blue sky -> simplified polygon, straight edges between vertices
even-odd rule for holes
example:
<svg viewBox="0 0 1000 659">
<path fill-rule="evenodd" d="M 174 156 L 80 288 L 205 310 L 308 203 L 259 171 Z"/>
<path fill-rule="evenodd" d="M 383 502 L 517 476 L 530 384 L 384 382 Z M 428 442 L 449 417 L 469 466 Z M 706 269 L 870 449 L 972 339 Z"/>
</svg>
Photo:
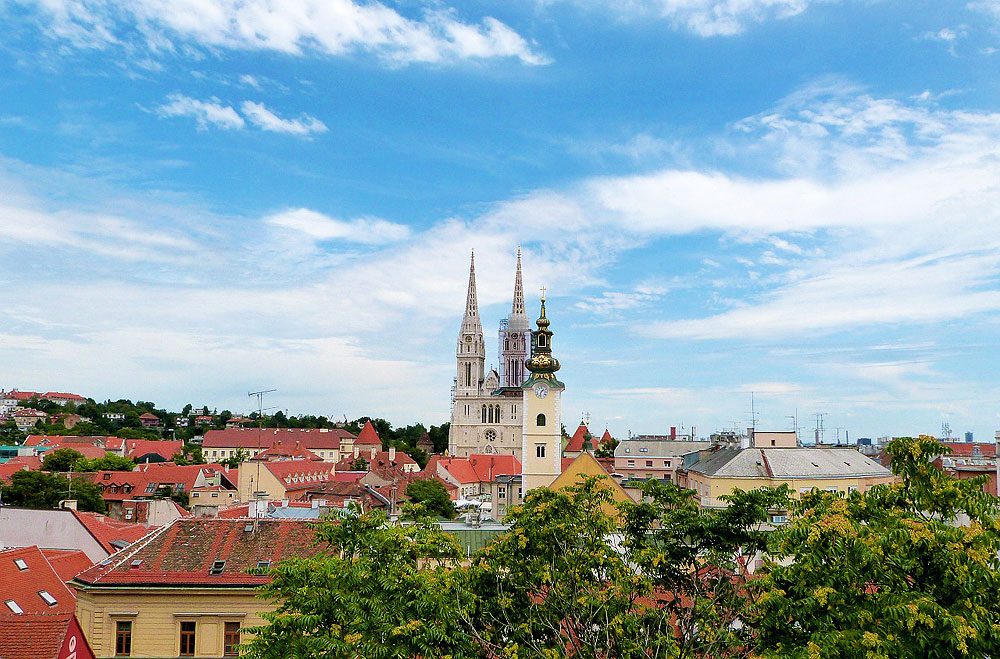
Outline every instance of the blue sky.
<svg viewBox="0 0 1000 659">
<path fill-rule="evenodd" d="M 942 423 L 986 441 L 1000 425 L 997 328 L 1000 315 L 1000 3 L 881 0 L 527 0 L 521 3 L 316 0 L 48 0 L 0 2 L 0 273 L 7 285 L 0 311 L 0 386 L 77 391 L 96 398 L 148 398 L 176 408 L 188 402 L 248 411 L 247 390 L 276 388 L 268 403 L 295 412 L 383 416 L 397 423 L 445 421 L 470 250 L 476 249 L 480 299 L 493 361 L 496 322 L 509 310 L 515 249 L 522 244 L 529 305 L 535 314 L 539 286 L 547 286 L 570 426 L 584 413 L 617 435 L 696 426 L 699 434 L 749 424 L 752 391 L 761 427 L 784 429 L 795 412 L 806 429 L 824 412 L 828 438 L 939 432 Z"/>
</svg>

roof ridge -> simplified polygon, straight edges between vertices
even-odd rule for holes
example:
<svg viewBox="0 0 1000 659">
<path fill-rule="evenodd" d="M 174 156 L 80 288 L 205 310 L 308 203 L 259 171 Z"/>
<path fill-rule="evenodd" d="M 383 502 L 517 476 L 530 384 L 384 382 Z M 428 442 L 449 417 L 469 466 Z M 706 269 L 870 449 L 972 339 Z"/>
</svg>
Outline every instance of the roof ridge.
<svg viewBox="0 0 1000 659">
<path fill-rule="evenodd" d="M 102 574 L 112 571 L 122 565 L 139 551 L 144 548 L 160 535 L 173 526 L 180 518 L 178 518 L 144 536 L 144 538 L 113 554 L 106 559 L 108 560 L 115 556 L 122 555 L 120 561 L 113 564 L 109 563 L 100 567 L 103 568 Z"/>
</svg>

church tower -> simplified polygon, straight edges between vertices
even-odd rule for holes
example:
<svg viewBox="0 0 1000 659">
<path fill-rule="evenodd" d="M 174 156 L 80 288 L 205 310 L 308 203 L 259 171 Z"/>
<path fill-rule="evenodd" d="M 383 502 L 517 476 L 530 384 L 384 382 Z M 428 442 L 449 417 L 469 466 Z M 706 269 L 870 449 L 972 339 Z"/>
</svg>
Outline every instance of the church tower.
<svg viewBox="0 0 1000 659">
<path fill-rule="evenodd" d="M 521 268 L 521 251 L 518 247 L 512 310 L 508 318 L 501 321 L 498 345 L 501 387 L 520 387 L 526 376 L 525 361 L 528 355 L 528 338 L 530 334 L 530 325 L 525 310 Z"/>
<path fill-rule="evenodd" d="M 474 251 L 471 260 L 465 312 L 459 334 L 456 353 L 457 359 L 457 368 L 455 398 L 480 396 L 480 384 L 485 376 L 484 370 L 486 353 L 484 337 L 479 314 L 476 287 Z"/>
<path fill-rule="evenodd" d="M 548 329 L 550 322 L 546 316 L 544 295 L 541 300 L 541 314 L 536 322 L 538 329 L 531 333 L 531 356 L 525 364 L 530 374 L 521 386 L 523 399 L 521 461 L 522 465 L 522 488 L 525 495 L 532 489 L 549 486 L 561 473 L 561 396 L 566 386 L 556 378 L 555 374 L 560 368 L 559 362 L 551 355 L 551 344 L 553 333 Z"/>
</svg>

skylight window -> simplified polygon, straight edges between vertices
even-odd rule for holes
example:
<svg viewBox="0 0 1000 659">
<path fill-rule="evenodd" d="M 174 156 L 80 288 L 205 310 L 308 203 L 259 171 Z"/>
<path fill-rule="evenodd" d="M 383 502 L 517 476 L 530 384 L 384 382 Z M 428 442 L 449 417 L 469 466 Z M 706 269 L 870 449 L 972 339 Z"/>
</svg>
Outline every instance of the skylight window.
<svg viewBox="0 0 1000 659">
<path fill-rule="evenodd" d="M 131 562 L 131 567 L 132 569 L 136 569 L 141 566 L 142 562 L 143 562 L 142 559 L 136 559 Z"/>
<path fill-rule="evenodd" d="M 23 559 L 17 558 L 19 559 L 14 559 L 14 563 L 18 569 L 22 571 L 28 569 L 28 565 L 26 563 Z"/>
<path fill-rule="evenodd" d="M 41 598 L 50 606 L 53 606 L 57 604 L 56 598 L 50 594 L 47 590 L 41 590 L 37 592 Z"/>
<path fill-rule="evenodd" d="M 23 614 L 23 609 L 13 600 L 6 600 L 5 603 L 9 610 L 16 614 Z"/>
<path fill-rule="evenodd" d="M 227 561 L 214 561 L 209 571 L 209 575 L 221 575 L 223 572 L 226 562 Z"/>
</svg>

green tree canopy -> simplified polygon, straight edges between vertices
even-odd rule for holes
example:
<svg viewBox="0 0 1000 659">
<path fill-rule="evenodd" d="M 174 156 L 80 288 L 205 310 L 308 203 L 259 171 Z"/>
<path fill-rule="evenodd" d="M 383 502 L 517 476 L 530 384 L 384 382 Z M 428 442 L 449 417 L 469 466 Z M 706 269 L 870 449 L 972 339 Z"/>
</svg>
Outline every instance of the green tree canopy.
<svg viewBox="0 0 1000 659">
<path fill-rule="evenodd" d="M 59 502 L 66 499 L 74 499 L 78 501 L 78 510 L 106 513 L 106 506 L 98 486 L 83 478 L 73 478 L 71 492 L 69 480 L 58 475 L 36 471 L 18 471 L 11 476 L 9 485 L 0 485 L 0 497 L 6 505 L 20 506 L 29 508 L 50 509 L 58 507 Z"/>
<path fill-rule="evenodd" d="M 452 567 L 461 558 L 461 548 L 454 538 L 422 518 L 408 525 L 393 525 L 379 509 L 362 515 L 356 511 L 339 522 L 329 520 L 318 525 L 317 537 L 329 551 L 312 558 L 292 558 L 271 568 L 272 582 L 261 589 L 261 597 L 276 602 L 276 611 L 262 614 L 269 624 L 249 631 L 255 635 L 248 645 L 248 656 L 258 659 L 355 658 L 408 659 L 419 657 L 479 658 L 478 647 L 461 626 L 459 611 L 467 596 L 457 587 Z"/>
<path fill-rule="evenodd" d="M 456 515 L 455 508 L 443 483 L 433 478 L 412 480 L 407 486 L 404 493 L 414 504 L 422 504 L 427 513 L 449 519 L 453 519 Z"/>
<path fill-rule="evenodd" d="M 931 437 L 896 439 L 888 448 L 899 483 L 879 486 L 843 498 L 819 492 L 803 496 L 788 527 L 774 536 L 771 551 L 781 562 L 772 563 L 761 585 L 764 591 L 751 619 L 764 657 L 879 659 L 977 657 L 999 656 L 1000 650 L 1000 539 L 996 518 L 998 500 L 982 491 L 983 479 L 955 480 L 930 464 L 931 458 L 949 452 Z"/>
<path fill-rule="evenodd" d="M 113 471 L 131 471 L 135 469 L 135 462 L 130 458 L 126 458 L 113 453 L 106 453 L 103 457 L 90 460 L 82 458 L 74 464 L 74 471 L 80 472 Z"/>
<path fill-rule="evenodd" d="M 46 453 L 42 461 L 42 468 L 47 471 L 56 472 L 67 472 L 71 470 L 78 461 L 85 459 L 82 453 L 71 448 L 63 447 Z"/>
</svg>

